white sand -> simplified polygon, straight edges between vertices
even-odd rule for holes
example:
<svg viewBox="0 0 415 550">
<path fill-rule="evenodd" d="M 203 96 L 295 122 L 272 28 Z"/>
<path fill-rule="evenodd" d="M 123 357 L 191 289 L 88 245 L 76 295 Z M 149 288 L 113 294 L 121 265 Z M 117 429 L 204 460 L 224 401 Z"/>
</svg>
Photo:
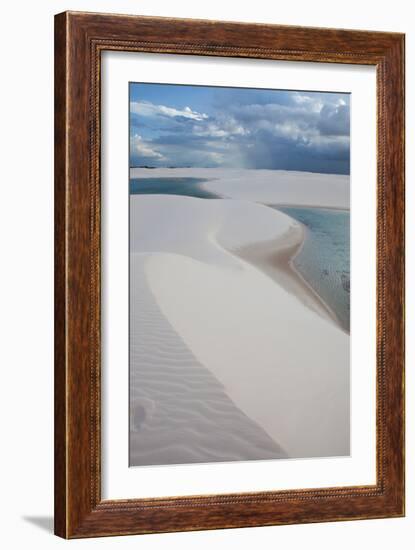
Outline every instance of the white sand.
<svg viewBox="0 0 415 550">
<path fill-rule="evenodd" d="M 134 283 L 131 287 L 130 394 L 130 466 L 192 463 L 214 461 L 250 460 L 284 458 L 287 454 L 262 428 L 239 409 L 228 396 L 223 386 L 205 366 L 200 363 L 160 310 L 146 279 L 145 264 L 152 255 L 133 253 L 131 259 L 131 276 Z"/>
<path fill-rule="evenodd" d="M 317 206 L 334 208 L 349 209 L 350 198 L 349 194 L 350 184 L 350 176 L 277 170 L 237 170 L 218 168 L 157 168 L 153 169 L 133 168 L 130 172 L 131 177 L 159 178 L 164 177 L 182 177 L 203 178 L 211 180 L 202 184 L 205 189 L 221 197 L 241 199 L 257 202 L 271 204 L 307 206 Z"/>
<path fill-rule="evenodd" d="M 278 250 L 301 243 L 303 233 L 299 224 L 280 212 L 247 201 L 209 200 L 163 195 L 131 196 L 131 247 L 134 258 L 141 257 L 150 291 L 162 313 L 191 354 L 214 375 L 237 408 L 259 426 L 292 457 L 332 456 L 349 454 L 349 337 L 331 320 L 316 313 L 305 301 L 306 290 L 297 285 L 295 294 L 284 283 L 278 284 L 278 269 L 271 278 L 265 267 L 246 260 L 241 252 L 254 244 L 261 245 L 273 243 Z M 339 207 L 343 202 L 330 196 L 324 197 L 322 189 L 318 204 Z M 179 363 L 171 356 L 171 373 L 179 368 Z M 132 360 L 132 373 L 139 368 L 139 361 Z M 205 450 L 208 461 L 215 455 Z M 182 177 L 175 168 L 173 177 Z M 146 170 L 146 175 L 157 170 Z"/>
</svg>

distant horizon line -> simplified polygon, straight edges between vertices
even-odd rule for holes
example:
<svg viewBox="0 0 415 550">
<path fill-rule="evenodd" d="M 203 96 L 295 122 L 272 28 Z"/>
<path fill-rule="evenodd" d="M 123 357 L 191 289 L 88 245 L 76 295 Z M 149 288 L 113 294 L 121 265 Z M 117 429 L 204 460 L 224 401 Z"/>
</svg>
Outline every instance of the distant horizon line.
<svg viewBox="0 0 415 550">
<path fill-rule="evenodd" d="M 346 173 L 334 172 L 325 172 L 310 170 L 304 170 L 292 168 L 243 168 L 233 167 L 235 168 L 216 166 L 217 167 L 195 166 L 191 166 L 187 165 L 181 166 L 162 166 L 140 165 L 129 166 L 129 169 L 170 169 L 207 169 L 240 170 L 259 170 L 282 171 L 289 171 L 310 173 L 321 174 L 326 174 L 350 176 L 350 172 Z"/>
</svg>

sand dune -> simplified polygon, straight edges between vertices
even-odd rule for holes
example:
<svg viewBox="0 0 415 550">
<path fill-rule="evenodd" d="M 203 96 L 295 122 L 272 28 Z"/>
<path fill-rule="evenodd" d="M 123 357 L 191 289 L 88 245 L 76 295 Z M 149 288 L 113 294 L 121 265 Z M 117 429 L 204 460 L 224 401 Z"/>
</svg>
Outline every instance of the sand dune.
<svg viewBox="0 0 415 550">
<path fill-rule="evenodd" d="M 349 195 L 350 181 L 349 176 L 343 175 L 324 174 L 278 170 L 250 170 L 242 169 L 238 170 L 218 168 L 160 168 L 152 169 L 134 168 L 129 171 L 132 178 L 158 178 L 162 177 L 179 178 L 186 177 L 199 178 L 209 180 L 201 184 L 204 189 L 221 197 L 239 199 L 268 204 L 315 206 L 349 209 L 350 199 Z"/>
<path fill-rule="evenodd" d="M 201 366 L 218 384 L 227 402 L 240 420 L 250 420 L 250 426 L 258 426 L 263 449 L 270 449 L 276 459 L 284 454 L 280 447 L 291 457 L 331 456 L 349 454 L 349 339 L 330 318 L 317 314 L 306 300 L 313 300 L 301 286 L 287 288 L 287 271 L 284 280 L 276 269 L 270 274 L 265 267 L 247 259 L 241 252 L 251 246 L 273 243 L 276 249 L 283 250 L 301 243 L 303 233 L 299 224 L 284 214 L 260 205 L 244 201 L 207 200 L 174 196 L 131 196 L 132 291 L 136 281 L 145 276 L 146 284 L 131 296 L 132 315 L 141 310 L 139 300 L 154 300 L 152 328 L 157 334 L 157 344 L 151 350 L 166 350 L 163 367 L 174 380 L 186 379 Z M 150 397 L 142 372 L 143 358 L 134 346 L 140 341 L 139 322 L 132 317 L 132 342 L 131 373 L 134 393 L 136 406 L 132 422 L 138 434 L 132 436 L 131 463 L 190 462 L 189 458 L 179 458 L 194 439 L 176 440 L 175 452 L 163 443 L 160 452 L 141 438 L 146 418 L 155 418 L 159 400 Z M 171 398 L 169 413 L 165 412 L 163 418 L 180 419 L 181 393 L 167 391 Z M 221 446 L 214 438 L 202 450 L 208 460 L 215 460 Z M 247 459 L 246 450 L 224 443 L 221 456 L 227 448 L 232 459 Z M 140 457 L 139 442 L 153 453 L 151 461 Z M 198 421 L 190 431 L 198 435 L 204 431 Z M 156 389 L 162 375 L 155 371 L 152 384 Z M 189 357 L 188 370 L 183 373 L 183 354 Z M 149 437 L 157 438 L 157 430 L 162 430 L 163 422 L 159 417 L 158 427 Z M 155 356 L 153 364 L 145 368 L 154 369 L 160 358 Z M 168 339 L 162 327 L 168 321 Z M 273 451 L 269 444 L 270 438 L 276 447 Z M 267 458 L 265 451 L 261 450 L 262 458 Z M 192 426 L 190 414 L 188 428 Z M 196 403 L 203 403 L 202 396 Z"/>
<path fill-rule="evenodd" d="M 196 358 L 160 310 L 146 280 L 145 265 L 151 259 L 151 255 L 134 253 L 131 258 L 131 313 L 130 438 L 130 466 L 201 462 L 282 458 L 287 456 L 282 449 L 262 428 L 243 413 L 232 401 L 219 381 Z"/>
</svg>

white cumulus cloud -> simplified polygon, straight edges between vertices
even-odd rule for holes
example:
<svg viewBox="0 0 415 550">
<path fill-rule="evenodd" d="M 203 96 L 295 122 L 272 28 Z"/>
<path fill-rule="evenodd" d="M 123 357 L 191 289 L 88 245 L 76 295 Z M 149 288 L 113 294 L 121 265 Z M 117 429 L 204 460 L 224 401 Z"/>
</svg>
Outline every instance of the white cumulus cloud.
<svg viewBox="0 0 415 550">
<path fill-rule="evenodd" d="M 141 102 L 131 102 L 131 112 L 141 116 L 163 116 L 172 118 L 181 117 L 193 120 L 200 121 L 204 120 L 208 118 L 207 114 L 194 111 L 189 107 L 187 106 L 183 109 L 178 109 L 162 105 L 157 105 L 150 102 L 143 101 Z"/>
<path fill-rule="evenodd" d="M 133 153 L 140 155 L 138 156 L 162 160 L 165 158 L 161 153 L 151 146 L 151 142 L 145 141 L 140 135 L 136 134 L 131 137 L 131 141 L 130 145 Z"/>
<path fill-rule="evenodd" d="M 219 119 L 215 122 L 204 123 L 203 125 L 195 125 L 193 128 L 193 134 L 198 136 L 202 136 L 216 138 L 227 138 L 233 136 L 244 136 L 250 133 L 249 131 L 232 119 L 230 118 L 221 120 Z"/>
</svg>

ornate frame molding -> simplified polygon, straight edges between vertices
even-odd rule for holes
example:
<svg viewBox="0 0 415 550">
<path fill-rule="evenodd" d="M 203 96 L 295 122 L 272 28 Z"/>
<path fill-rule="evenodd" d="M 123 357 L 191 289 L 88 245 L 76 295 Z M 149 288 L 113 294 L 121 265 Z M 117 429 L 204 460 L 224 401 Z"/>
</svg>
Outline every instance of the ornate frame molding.
<svg viewBox="0 0 415 550">
<path fill-rule="evenodd" d="M 55 375 L 55 533 L 65 538 L 281 524 L 402 516 L 404 511 L 404 35 L 399 34 L 145 17 L 65 12 L 55 17 Z M 100 93 L 101 51 L 114 50 L 375 65 L 377 69 L 377 173 L 377 485 L 238 494 L 108 501 L 101 501 L 100 291 Z"/>
</svg>

